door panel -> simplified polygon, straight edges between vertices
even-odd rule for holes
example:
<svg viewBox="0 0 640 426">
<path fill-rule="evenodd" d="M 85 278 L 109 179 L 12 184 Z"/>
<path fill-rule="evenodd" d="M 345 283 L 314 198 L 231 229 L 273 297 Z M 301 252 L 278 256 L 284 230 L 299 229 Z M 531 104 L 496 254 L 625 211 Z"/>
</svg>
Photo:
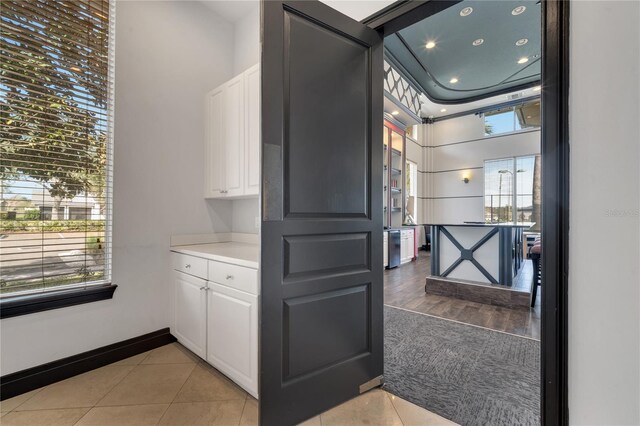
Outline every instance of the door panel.
<svg viewBox="0 0 640 426">
<path fill-rule="evenodd" d="M 316 1 L 262 1 L 262 141 L 261 318 L 260 417 L 262 425 L 286 425 L 298 423 L 359 394 L 359 386 L 382 375 L 383 365 L 382 240 L 382 111 L 382 38 L 376 32 Z"/>
<path fill-rule="evenodd" d="M 206 106 L 207 115 L 206 119 L 207 125 L 206 129 L 207 137 L 205 148 L 205 165 L 204 169 L 207 174 L 205 184 L 205 197 L 216 197 L 221 195 L 221 191 L 224 190 L 224 172 L 225 168 L 223 159 L 224 151 L 223 147 L 225 130 L 224 109 L 224 88 L 220 87 L 207 94 L 207 108 Z"/>
<path fill-rule="evenodd" d="M 224 142 L 223 144 L 225 152 L 225 187 L 226 195 L 233 196 L 243 194 L 244 162 L 244 87 L 243 75 L 239 75 L 225 84 L 224 97 L 225 102 L 224 107 L 225 125 Z"/>
<path fill-rule="evenodd" d="M 368 150 L 369 134 L 363 131 L 366 127 L 369 78 L 369 49 L 348 37 L 289 11 L 284 11 L 285 41 L 284 57 L 285 63 L 284 83 L 287 90 L 284 115 L 285 183 L 286 217 L 368 216 Z"/>
</svg>

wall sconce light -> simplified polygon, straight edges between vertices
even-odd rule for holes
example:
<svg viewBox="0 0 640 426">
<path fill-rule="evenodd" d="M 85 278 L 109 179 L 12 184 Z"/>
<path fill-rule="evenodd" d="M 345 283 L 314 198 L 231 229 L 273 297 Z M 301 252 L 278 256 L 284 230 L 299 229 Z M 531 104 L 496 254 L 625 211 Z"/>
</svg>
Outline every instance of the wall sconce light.
<svg viewBox="0 0 640 426">
<path fill-rule="evenodd" d="M 470 180 L 470 176 L 469 172 L 465 172 L 462 176 L 462 181 L 466 184 L 468 184 Z"/>
</svg>

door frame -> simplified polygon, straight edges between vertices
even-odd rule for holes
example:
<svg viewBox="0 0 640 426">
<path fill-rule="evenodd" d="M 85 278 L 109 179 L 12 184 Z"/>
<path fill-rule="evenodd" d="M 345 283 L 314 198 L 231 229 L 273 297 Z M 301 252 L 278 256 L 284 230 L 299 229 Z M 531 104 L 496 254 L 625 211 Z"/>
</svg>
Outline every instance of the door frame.
<svg viewBox="0 0 640 426">
<path fill-rule="evenodd" d="M 543 425 L 568 425 L 568 306 L 569 212 L 569 109 L 568 105 L 569 83 L 569 1 L 557 0 L 542 0 L 542 103 L 542 126 L 541 153 L 544 166 L 542 172 L 543 192 L 542 219 L 542 234 L 545 240 L 556 243 L 546 245 L 542 255 L 544 291 L 542 295 L 541 346 L 541 421 Z M 460 2 L 462 0 L 437 0 L 417 1 L 401 0 L 360 21 L 387 36 Z"/>
</svg>

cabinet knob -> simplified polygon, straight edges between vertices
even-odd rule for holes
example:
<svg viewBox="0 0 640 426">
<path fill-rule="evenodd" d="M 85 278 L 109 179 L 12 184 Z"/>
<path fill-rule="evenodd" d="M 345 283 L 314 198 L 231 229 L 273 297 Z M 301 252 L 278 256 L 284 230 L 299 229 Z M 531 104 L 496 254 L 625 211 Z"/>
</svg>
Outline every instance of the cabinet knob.
<svg viewBox="0 0 640 426">
<path fill-rule="evenodd" d="M 227 275 L 226 278 L 227 280 L 235 278 L 232 276 L 234 275 Z"/>
<path fill-rule="evenodd" d="M 185 269 L 187 269 L 191 268 L 191 265 L 190 264 L 186 264 L 185 267 Z"/>
</svg>

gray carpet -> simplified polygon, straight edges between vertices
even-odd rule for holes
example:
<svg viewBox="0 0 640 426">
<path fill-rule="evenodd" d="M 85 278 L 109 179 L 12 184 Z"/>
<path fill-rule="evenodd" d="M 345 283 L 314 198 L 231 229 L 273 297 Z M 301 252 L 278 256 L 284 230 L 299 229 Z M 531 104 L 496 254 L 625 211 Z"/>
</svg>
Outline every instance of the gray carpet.
<svg viewBox="0 0 640 426">
<path fill-rule="evenodd" d="M 462 425 L 540 425 L 539 385 L 540 343 L 536 341 L 385 306 L 385 390 Z"/>
</svg>

